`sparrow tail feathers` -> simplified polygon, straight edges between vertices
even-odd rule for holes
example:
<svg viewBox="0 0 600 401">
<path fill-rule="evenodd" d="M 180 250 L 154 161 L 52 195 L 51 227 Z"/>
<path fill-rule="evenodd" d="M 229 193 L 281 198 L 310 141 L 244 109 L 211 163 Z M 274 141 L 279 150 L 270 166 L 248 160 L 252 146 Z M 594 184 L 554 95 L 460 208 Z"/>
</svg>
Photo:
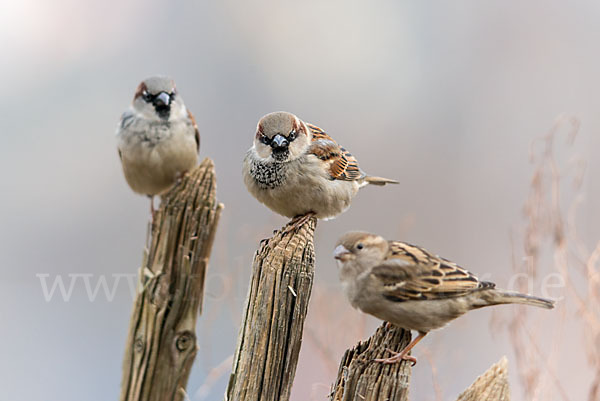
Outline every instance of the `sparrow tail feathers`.
<svg viewBox="0 0 600 401">
<path fill-rule="evenodd" d="M 364 179 L 366 183 L 381 186 L 383 186 L 387 184 L 399 184 L 399 182 L 398 181 L 380 177 L 370 176 L 368 176 L 364 178 Z"/>
<path fill-rule="evenodd" d="M 487 291 L 489 297 L 484 297 L 488 305 L 481 305 L 484 306 L 502 304 L 522 304 L 546 308 L 547 309 L 553 309 L 554 307 L 555 301 L 517 292 L 498 290 Z"/>
</svg>

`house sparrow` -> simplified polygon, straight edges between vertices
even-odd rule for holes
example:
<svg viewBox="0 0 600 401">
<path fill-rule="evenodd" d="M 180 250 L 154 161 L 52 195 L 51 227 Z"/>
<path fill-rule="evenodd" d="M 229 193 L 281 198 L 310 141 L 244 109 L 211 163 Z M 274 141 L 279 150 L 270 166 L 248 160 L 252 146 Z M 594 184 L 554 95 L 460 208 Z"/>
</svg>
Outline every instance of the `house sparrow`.
<svg viewBox="0 0 600 401">
<path fill-rule="evenodd" d="M 496 289 L 494 283 L 481 281 L 471 273 L 452 262 L 432 254 L 420 247 L 397 241 L 388 241 L 380 236 L 363 232 L 350 232 L 340 237 L 333 255 L 338 262 L 340 279 L 345 293 L 353 307 L 405 329 L 418 331 L 419 335 L 400 352 L 387 359 L 378 359 L 377 362 L 390 363 L 406 360 L 416 363 L 416 359 L 407 353 L 431 330 L 440 328 L 468 311 L 487 306 L 510 303 L 531 305 L 551 309 L 555 306 L 553 301 L 519 293 Z"/>
<path fill-rule="evenodd" d="M 134 192 L 148 195 L 151 200 L 151 211 L 154 215 L 153 196 L 167 191 L 189 170 L 197 165 L 199 148 L 199 133 L 195 120 L 176 90 L 174 81 L 168 77 L 156 76 L 142 81 L 137 88 L 130 108 L 122 114 L 117 130 L 118 150 L 126 180 Z"/>
<path fill-rule="evenodd" d="M 368 184 L 382 185 L 399 182 L 389 179 L 368 176 L 360 169 L 354 156 L 338 144 L 319 127 L 304 122 L 294 115 L 286 112 L 274 112 L 262 117 L 258 123 L 253 145 L 247 152 L 243 165 L 244 182 L 252 195 L 276 213 L 290 218 L 298 217 L 298 226 L 312 216 L 322 219 L 333 218 L 347 209 L 360 188 Z"/>
</svg>

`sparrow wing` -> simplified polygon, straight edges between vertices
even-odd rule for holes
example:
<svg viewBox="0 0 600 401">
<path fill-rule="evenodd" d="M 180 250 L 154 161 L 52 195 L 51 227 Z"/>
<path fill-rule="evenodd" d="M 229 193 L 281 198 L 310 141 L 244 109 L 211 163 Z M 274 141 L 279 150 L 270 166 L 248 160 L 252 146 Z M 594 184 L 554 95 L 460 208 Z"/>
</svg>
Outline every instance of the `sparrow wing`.
<svg viewBox="0 0 600 401">
<path fill-rule="evenodd" d="M 372 269 L 371 275 L 382 282 L 384 289 L 384 297 L 392 301 L 423 300 L 458 297 L 482 289 L 495 287 L 493 283 L 481 281 L 471 273 L 452 262 L 432 254 L 420 247 L 397 241 L 390 241 L 388 254 L 385 261 Z"/>
<path fill-rule="evenodd" d="M 192 113 L 188 110 L 187 109 L 189 119 L 191 120 L 195 133 L 195 138 L 197 150 L 199 153 L 200 145 L 200 136 L 196 121 Z"/>
<path fill-rule="evenodd" d="M 132 123 L 134 119 L 134 114 L 129 110 L 128 110 L 121 114 L 120 120 L 117 127 L 116 133 L 117 137 L 121 136 L 123 130 L 129 127 Z M 118 148 L 118 154 L 120 159 L 122 160 L 122 153 L 120 148 Z"/>
<path fill-rule="evenodd" d="M 312 132 L 312 143 L 307 153 L 313 154 L 320 159 L 327 163 L 329 167 L 329 173 L 332 180 L 337 180 L 352 181 L 364 178 L 366 175 L 360 168 L 356 159 L 352 154 L 338 144 L 320 128 L 311 124 L 306 124 Z"/>
</svg>

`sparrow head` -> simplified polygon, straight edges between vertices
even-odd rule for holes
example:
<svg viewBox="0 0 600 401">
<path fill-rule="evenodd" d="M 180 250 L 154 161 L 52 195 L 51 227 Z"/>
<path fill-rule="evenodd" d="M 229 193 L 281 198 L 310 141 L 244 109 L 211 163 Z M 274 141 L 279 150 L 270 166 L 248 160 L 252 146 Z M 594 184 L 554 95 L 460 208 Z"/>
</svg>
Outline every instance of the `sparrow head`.
<svg viewBox="0 0 600 401">
<path fill-rule="evenodd" d="M 254 147 L 258 155 L 264 159 L 272 158 L 272 161 L 281 162 L 291 161 L 302 156 L 310 145 L 309 131 L 305 124 L 293 114 L 285 112 L 275 112 L 266 115 L 260 119 L 258 124 L 254 142 Z"/>
<path fill-rule="evenodd" d="M 183 101 L 177 92 L 174 81 L 170 78 L 162 76 L 154 76 L 144 80 L 138 86 L 133 101 L 133 109 L 138 113 L 149 119 L 166 121 L 183 116 L 187 114 Z"/>
<path fill-rule="evenodd" d="M 388 249 L 388 242 L 383 237 L 369 233 L 363 232 L 348 232 L 340 238 L 334 251 L 334 258 L 338 261 L 338 265 L 343 269 L 351 265 L 355 266 L 356 274 L 383 262 L 386 256 Z"/>
</svg>

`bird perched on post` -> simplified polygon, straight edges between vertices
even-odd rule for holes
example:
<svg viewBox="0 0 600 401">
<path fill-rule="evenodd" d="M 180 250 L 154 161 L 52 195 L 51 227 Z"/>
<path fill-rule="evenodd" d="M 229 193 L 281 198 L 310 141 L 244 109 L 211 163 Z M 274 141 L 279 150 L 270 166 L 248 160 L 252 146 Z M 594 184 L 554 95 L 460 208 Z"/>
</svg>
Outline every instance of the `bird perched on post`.
<svg viewBox="0 0 600 401">
<path fill-rule="evenodd" d="M 167 191 L 189 170 L 195 167 L 198 161 L 199 143 L 200 139 L 198 129 L 194 118 L 179 95 L 172 79 L 161 76 L 156 76 L 145 79 L 138 85 L 130 108 L 122 114 L 117 130 L 118 150 L 126 180 L 133 192 L 148 195 L 151 200 L 151 211 L 154 215 L 153 197 Z"/>
<path fill-rule="evenodd" d="M 275 212 L 286 217 L 295 218 L 295 225 L 299 226 L 312 216 L 322 219 L 333 218 L 347 209 L 360 188 L 368 184 L 381 185 L 399 182 L 389 179 L 369 176 L 361 170 L 355 157 L 337 143 L 319 127 L 304 122 L 294 115 L 286 112 L 273 112 L 262 117 L 258 123 L 253 145 L 247 152 L 243 165 L 244 181 L 249 191 L 255 198 Z"/>
<path fill-rule="evenodd" d="M 551 309 L 555 306 L 553 301 L 524 294 L 496 289 L 494 283 L 479 280 L 471 273 L 452 262 L 430 253 L 425 249 L 399 241 L 388 241 L 380 236 L 363 232 L 350 232 L 340 238 L 334 252 L 334 257 L 338 260 L 340 278 L 344 291 L 352 306 L 404 329 L 418 331 L 419 335 L 400 352 L 389 358 L 376 360 L 385 363 L 395 363 L 402 360 L 409 360 L 416 364 L 416 359 L 407 353 L 431 330 L 440 328 L 469 311 L 483 307 L 502 304 L 524 304 Z"/>
</svg>

